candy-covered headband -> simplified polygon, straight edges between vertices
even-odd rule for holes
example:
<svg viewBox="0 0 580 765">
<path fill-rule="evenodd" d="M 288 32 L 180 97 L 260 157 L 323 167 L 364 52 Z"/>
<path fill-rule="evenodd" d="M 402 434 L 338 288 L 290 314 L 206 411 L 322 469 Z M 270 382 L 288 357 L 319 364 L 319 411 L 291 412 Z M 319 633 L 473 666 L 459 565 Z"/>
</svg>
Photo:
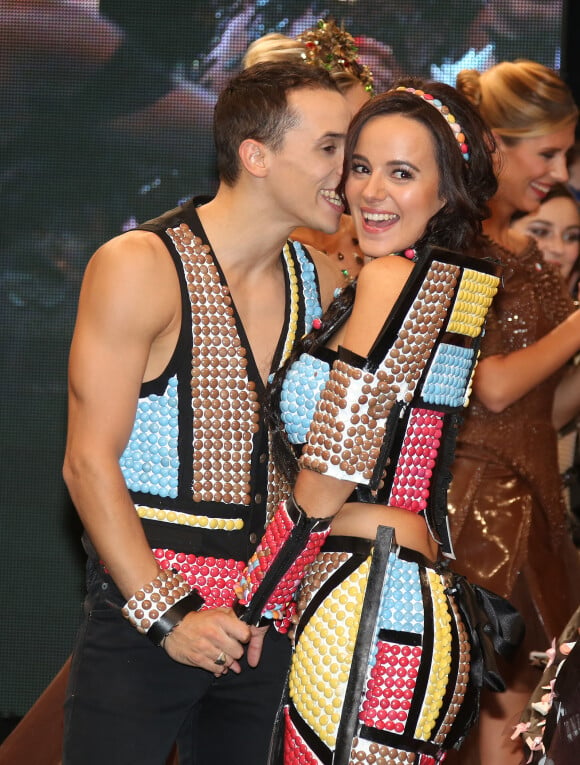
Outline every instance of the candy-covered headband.
<svg viewBox="0 0 580 765">
<path fill-rule="evenodd" d="M 464 159 L 468 161 L 470 156 L 469 149 L 464 132 L 454 115 L 450 112 L 449 108 L 442 103 L 439 99 L 430 94 L 426 93 L 422 90 L 410 87 L 401 86 L 396 88 L 397 91 L 403 91 L 411 93 L 419 97 L 437 109 L 446 120 L 454 134 L 459 146 Z"/>
</svg>

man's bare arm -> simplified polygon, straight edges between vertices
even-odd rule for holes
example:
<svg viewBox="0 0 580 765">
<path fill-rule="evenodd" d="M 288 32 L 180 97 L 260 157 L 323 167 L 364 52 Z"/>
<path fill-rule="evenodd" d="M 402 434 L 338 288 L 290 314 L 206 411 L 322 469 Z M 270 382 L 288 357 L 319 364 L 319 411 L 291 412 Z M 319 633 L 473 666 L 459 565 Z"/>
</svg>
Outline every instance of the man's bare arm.
<svg viewBox="0 0 580 765">
<path fill-rule="evenodd" d="M 109 242 L 94 255 L 88 267 L 81 292 L 77 322 L 71 348 L 69 371 L 70 385 L 69 422 L 64 474 L 73 501 L 92 542 L 122 594 L 127 598 L 158 575 L 158 567 L 134 508 L 119 465 L 119 460 L 130 437 L 142 381 L 158 375 L 171 356 L 180 320 L 180 299 L 177 275 L 168 253 L 155 235 L 143 232 L 131 232 Z M 188 614 L 167 643 L 167 651 L 179 661 L 215 671 L 214 659 L 222 650 L 234 659 L 241 657 L 242 645 L 249 637 L 249 629 L 226 610 Z"/>
</svg>

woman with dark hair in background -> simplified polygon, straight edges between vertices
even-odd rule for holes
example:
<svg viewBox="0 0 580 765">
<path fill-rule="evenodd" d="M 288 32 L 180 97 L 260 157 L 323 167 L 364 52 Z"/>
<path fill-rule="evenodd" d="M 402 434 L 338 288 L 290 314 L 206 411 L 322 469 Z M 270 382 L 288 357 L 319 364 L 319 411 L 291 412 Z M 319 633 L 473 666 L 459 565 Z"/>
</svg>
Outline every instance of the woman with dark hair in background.
<svg viewBox="0 0 580 765">
<path fill-rule="evenodd" d="M 574 194 L 567 184 L 557 182 L 549 191 L 535 211 L 527 213 L 517 211 L 512 218 L 512 226 L 515 230 L 535 238 L 545 260 L 555 265 L 566 283 L 574 300 L 578 300 L 578 291 L 580 244 L 580 209 Z"/>
</svg>

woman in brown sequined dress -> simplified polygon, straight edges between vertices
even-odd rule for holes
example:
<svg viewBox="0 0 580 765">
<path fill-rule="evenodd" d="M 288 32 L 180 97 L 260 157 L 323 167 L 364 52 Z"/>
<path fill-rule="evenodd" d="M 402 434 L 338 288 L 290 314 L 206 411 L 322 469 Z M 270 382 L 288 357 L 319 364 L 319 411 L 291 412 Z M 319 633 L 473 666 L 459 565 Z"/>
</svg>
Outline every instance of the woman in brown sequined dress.
<svg viewBox="0 0 580 765">
<path fill-rule="evenodd" d="M 451 527 L 458 556 L 455 568 L 477 583 L 511 599 L 525 617 L 528 636 L 511 668 L 509 690 L 484 704 L 480 721 L 479 754 L 482 765 L 517 765 L 523 761 L 520 746 L 509 738 L 538 677 L 528 665 L 528 651 L 548 644 L 562 629 L 580 601 L 580 564 L 566 527 L 557 460 L 556 429 L 577 412 L 580 402 L 580 379 L 564 373 L 566 363 L 580 348 L 580 318 L 557 271 L 543 259 L 534 241 L 510 228 L 510 220 L 515 210 L 534 211 L 553 184 L 567 180 L 566 153 L 573 143 L 578 111 L 566 86 L 551 70 L 530 61 L 502 63 L 482 74 L 470 70 L 459 73 L 457 85 L 478 107 L 497 139 L 496 164 L 499 189 L 490 204 L 491 216 L 483 225 L 489 246 L 488 256 L 503 262 L 503 283 L 490 312 L 471 403 L 459 435 L 450 496 Z M 461 765 L 468 763 L 463 749 Z"/>
</svg>

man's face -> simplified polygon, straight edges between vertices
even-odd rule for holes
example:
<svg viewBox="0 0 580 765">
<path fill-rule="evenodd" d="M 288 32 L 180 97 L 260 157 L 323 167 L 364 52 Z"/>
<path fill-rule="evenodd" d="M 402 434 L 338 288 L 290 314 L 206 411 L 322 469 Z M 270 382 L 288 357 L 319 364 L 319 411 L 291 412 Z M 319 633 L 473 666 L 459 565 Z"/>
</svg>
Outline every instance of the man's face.
<svg viewBox="0 0 580 765">
<path fill-rule="evenodd" d="M 341 178 L 345 137 L 350 117 L 350 111 L 344 98 L 340 93 L 328 90 L 307 88 L 291 91 L 288 95 L 288 106 L 299 116 L 298 126 L 287 131 L 281 149 L 271 153 L 271 164 L 268 179 L 270 196 L 275 205 L 278 218 L 288 222 L 290 228 L 305 226 L 331 234 L 337 230 L 343 206 L 335 190 Z"/>
</svg>

